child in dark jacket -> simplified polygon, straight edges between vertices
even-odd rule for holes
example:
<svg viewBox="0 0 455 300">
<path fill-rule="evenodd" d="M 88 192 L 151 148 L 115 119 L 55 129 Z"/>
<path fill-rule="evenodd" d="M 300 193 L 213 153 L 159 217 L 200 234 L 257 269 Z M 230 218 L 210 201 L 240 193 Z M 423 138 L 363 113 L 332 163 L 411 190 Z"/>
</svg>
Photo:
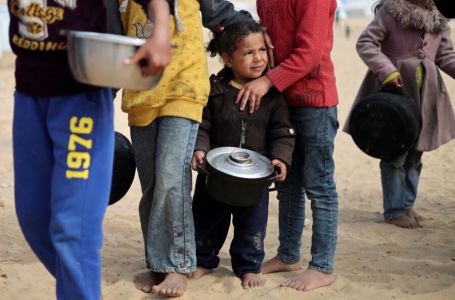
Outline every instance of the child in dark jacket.
<svg viewBox="0 0 455 300">
<path fill-rule="evenodd" d="M 251 15 L 244 11 L 235 11 L 232 3 L 224 0 L 184 0 L 169 0 L 172 14 L 168 25 L 171 41 L 178 46 L 172 50 L 172 60 L 163 73 L 159 84 L 150 90 L 140 91 L 125 90 L 122 100 L 122 109 L 128 116 L 137 169 L 143 193 L 139 205 L 139 214 L 144 241 L 147 271 L 135 276 L 135 286 L 142 291 L 168 297 L 182 296 L 187 288 L 188 276 L 196 270 L 197 263 L 195 247 L 191 190 L 192 186 L 191 161 L 199 125 L 202 120 L 203 108 L 207 103 L 210 87 L 202 31 L 201 16 L 203 25 L 213 31 L 217 30 L 221 24 L 226 25 L 252 20 Z M 127 35 L 140 38 L 147 38 L 156 21 L 148 18 L 135 1 L 124 0 L 120 6 L 124 30 Z"/>
<path fill-rule="evenodd" d="M 198 163 L 203 165 L 207 151 L 214 148 L 231 146 L 238 147 L 240 143 L 243 148 L 255 151 L 270 158 L 278 173 L 278 180 L 282 182 L 286 178 L 287 169 L 291 163 L 294 143 L 294 130 L 291 125 L 287 105 L 279 92 L 274 88 L 264 96 L 260 109 L 253 114 L 240 110 L 238 105 L 234 103 L 237 93 L 244 84 L 262 75 L 267 66 L 268 60 L 263 28 L 256 22 L 231 24 L 217 32 L 207 48 L 213 56 L 220 54 L 226 67 L 217 75 L 211 75 L 211 90 L 208 103 L 203 112 L 203 120 L 199 130 L 192 162 L 192 166 L 195 171 Z M 268 214 L 268 191 L 265 192 L 259 204 L 248 207 L 237 207 L 224 204 L 212 198 L 207 192 L 205 184 L 205 175 L 198 174 L 193 202 L 193 208 L 196 236 L 197 271 L 193 273 L 192 279 L 199 278 L 218 266 L 220 260 L 218 254 L 226 238 L 230 224 L 232 214 L 234 227 L 234 236 L 230 249 L 232 267 L 235 274 L 241 278 L 243 288 L 262 286 L 264 282 L 258 275 L 264 256 L 263 244 Z"/>
</svg>

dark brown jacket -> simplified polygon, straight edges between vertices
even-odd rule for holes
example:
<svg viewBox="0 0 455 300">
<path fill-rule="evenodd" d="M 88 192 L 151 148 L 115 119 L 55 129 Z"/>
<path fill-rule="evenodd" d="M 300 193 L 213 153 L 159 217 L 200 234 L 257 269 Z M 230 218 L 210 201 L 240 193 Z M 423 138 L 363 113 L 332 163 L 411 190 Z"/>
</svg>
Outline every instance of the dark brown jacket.
<svg viewBox="0 0 455 300">
<path fill-rule="evenodd" d="M 228 76 L 224 76 L 225 71 L 221 71 L 218 75 L 212 75 L 210 79 L 211 85 L 211 89 L 208 103 L 203 112 L 203 120 L 200 126 L 196 143 L 195 150 L 201 150 L 207 152 L 213 148 L 230 146 L 233 147 L 239 147 L 241 139 L 242 125 L 242 121 L 246 122 L 245 133 L 245 141 L 242 147 L 243 148 L 255 151 L 271 159 L 278 159 L 290 166 L 292 159 L 292 154 L 295 141 L 295 132 L 291 125 L 287 103 L 281 95 L 276 89 L 272 89 L 263 97 L 258 110 L 251 114 L 246 111 L 239 111 L 239 105 L 234 103 L 235 97 L 239 90 L 229 84 Z"/>
</svg>

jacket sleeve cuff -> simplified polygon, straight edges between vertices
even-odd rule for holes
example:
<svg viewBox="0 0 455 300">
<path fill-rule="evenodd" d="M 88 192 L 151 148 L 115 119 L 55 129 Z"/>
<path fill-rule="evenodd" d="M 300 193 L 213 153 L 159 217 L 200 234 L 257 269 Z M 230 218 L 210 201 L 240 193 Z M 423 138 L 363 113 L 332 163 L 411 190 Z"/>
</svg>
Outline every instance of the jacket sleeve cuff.
<svg viewBox="0 0 455 300">
<path fill-rule="evenodd" d="M 286 78 L 285 74 L 283 74 L 282 70 L 279 65 L 273 69 L 267 72 L 267 75 L 274 86 L 281 92 L 283 92 L 286 88 L 290 86 L 287 79 Z"/>
<path fill-rule="evenodd" d="M 270 155 L 269 154 L 271 160 L 277 159 L 281 161 L 286 164 L 288 168 L 291 166 L 292 162 L 292 152 L 289 154 L 277 153 L 271 152 Z"/>
<path fill-rule="evenodd" d="M 206 136 L 202 135 L 198 135 L 193 152 L 198 151 L 198 150 L 203 151 L 207 153 L 210 149 L 210 142 L 208 138 Z"/>
<path fill-rule="evenodd" d="M 385 85 L 396 78 L 400 76 L 400 73 L 398 71 L 394 71 L 388 75 L 382 82 L 383 85 Z"/>
</svg>

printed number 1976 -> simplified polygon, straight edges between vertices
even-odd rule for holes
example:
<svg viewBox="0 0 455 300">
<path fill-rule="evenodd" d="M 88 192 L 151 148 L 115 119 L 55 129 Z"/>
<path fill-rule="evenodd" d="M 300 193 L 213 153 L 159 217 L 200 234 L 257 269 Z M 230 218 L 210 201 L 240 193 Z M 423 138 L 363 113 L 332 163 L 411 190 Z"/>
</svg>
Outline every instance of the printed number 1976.
<svg viewBox="0 0 455 300">
<path fill-rule="evenodd" d="M 87 150 L 92 149 L 92 140 L 83 137 L 83 136 L 91 133 L 93 128 L 93 119 L 89 117 L 72 117 L 70 120 L 70 130 L 71 134 L 69 138 L 68 147 L 67 165 L 66 178 L 71 179 L 89 179 L 90 154 Z"/>
</svg>

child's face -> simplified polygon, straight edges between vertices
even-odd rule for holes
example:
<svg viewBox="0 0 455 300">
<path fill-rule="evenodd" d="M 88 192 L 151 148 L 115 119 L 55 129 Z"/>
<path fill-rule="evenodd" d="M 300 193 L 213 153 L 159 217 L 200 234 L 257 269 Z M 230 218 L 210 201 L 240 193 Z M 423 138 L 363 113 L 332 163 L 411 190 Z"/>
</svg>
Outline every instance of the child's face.
<svg viewBox="0 0 455 300">
<path fill-rule="evenodd" d="M 231 68 L 234 75 L 234 80 L 239 83 L 242 84 L 262 76 L 268 62 L 267 50 L 264 37 L 262 33 L 250 33 L 250 34 L 237 43 L 236 50 L 230 55 L 225 53 L 222 55 L 225 65 Z"/>
</svg>

